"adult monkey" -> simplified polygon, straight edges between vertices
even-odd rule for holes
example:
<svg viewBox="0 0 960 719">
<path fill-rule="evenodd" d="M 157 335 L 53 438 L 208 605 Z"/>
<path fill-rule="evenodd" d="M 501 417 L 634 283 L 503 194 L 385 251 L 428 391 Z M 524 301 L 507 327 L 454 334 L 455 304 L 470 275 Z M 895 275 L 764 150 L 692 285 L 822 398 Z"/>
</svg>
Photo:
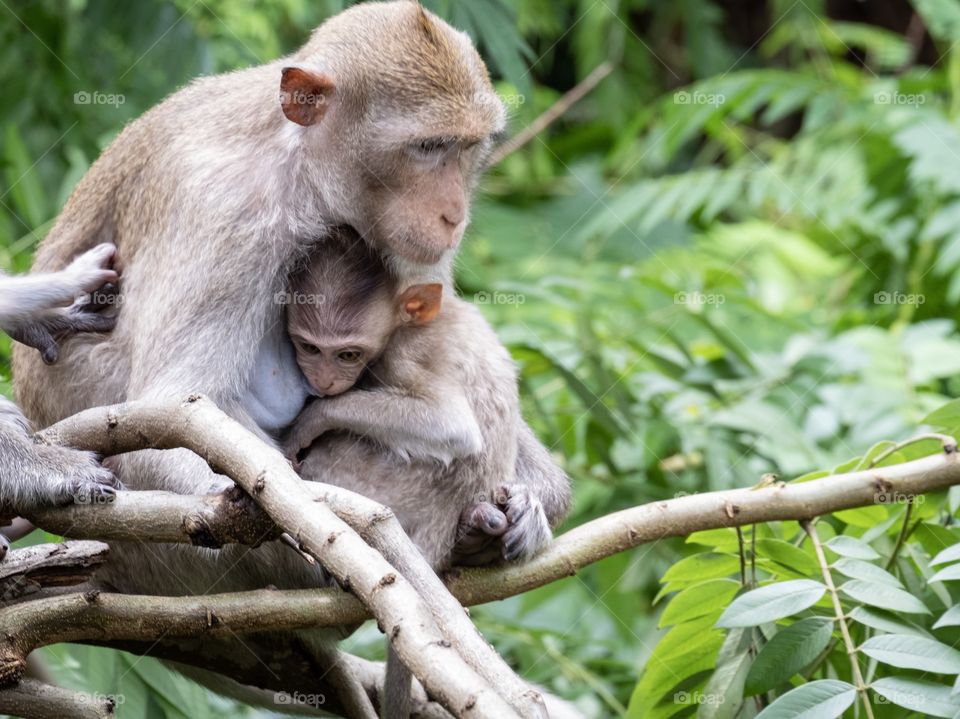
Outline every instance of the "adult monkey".
<svg viewBox="0 0 960 719">
<path fill-rule="evenodd" d="M 80 182 L 35 258 L 36 270 L 63 268 L 75 255 L 103 241 L 114 242 L 124 275 L 121 312 L 114 332 L 106 337 L 78 337 L 63 346 L 59 364 L 45 368 L 33 352 L 15 351 L 16 390 L 27 415 L 42 427 L 88 407 L 135 399 L 162 399 L 202 391 L 238 421 L 268 439 L 261 427 L 289 425 L 299 410 L 272 402 L 286 382 L 295 381 L 281 358 L 282 306 L 273 301 L 294 266 L 333 223 L 351 225 L 411 279 L 432 275 L 449 281 L 449 263 L 467 222 L 470 192 L 494 135 L 502 130 L 506 115 L 480 58 L 467 38 L 415 3 L 403 1 L 357 5 L 325 22 L 293 56 L 255 68 L 195 81 L 126 127 Z M 194 594 L 274 585 L 283 588 L 315 585 L 319 578 L 300 558 L 274 543 L 253 551 L 231 546 L 216 553 L 193 547 L 114 543 L 107 583 L 125 592 Z M 137 453 L 119 458 L 114 466 L 125 486 L 194 493 L 231 484 L 188 451 Z M 252 382 L 263 367 L 273 371 Z"/>
</svg>

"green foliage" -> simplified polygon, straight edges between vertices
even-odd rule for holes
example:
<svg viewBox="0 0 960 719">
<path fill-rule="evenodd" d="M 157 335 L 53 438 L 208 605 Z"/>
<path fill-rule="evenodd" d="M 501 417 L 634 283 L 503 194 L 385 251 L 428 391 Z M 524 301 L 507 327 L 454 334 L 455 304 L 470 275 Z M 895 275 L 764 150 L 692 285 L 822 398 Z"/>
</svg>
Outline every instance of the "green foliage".
<svg viewBox="0 0 960 719">
<path fill-rule="evenodd" d="M 924 427 L 960 436 L 960 373 L 960 124 L 960 12 L 952 0 L 897 2 L 905 21 L 896 30 L 865 2 L 863 13 L 828 15 L 823 2 L 768 2 L 764 22 L 735 3 L 712 0 L 594 2 L 582 0 L 424 0 L 477 40 L 519 131 L 604 60 L 616 69 L 592 94 L 488 174 L 458 264 L 459 289 L 487 313 L 520 365 L 525 413 L 575 480 L 575 506 L 568 526 L 641 502 L 758 483 L 765 474 L 796 480 L 897 463 L 940 451 L 937 440 L 897 446 Z M 574 578 L 474 612 L 483 631 L 529 678 L 577 702 L 588 716 L 822 717 L 863 710 L 823 572 L 809 541 L 794 522 L 661 541 L 593 565 Z M 0 9 L 0 72 L 6 100 L 0 113 L 0 262 L 20 272 L 77 180 L 120 128 L 192 77 L 268 60 L 295 49 L 311 27 L 349 3 L 344 0 L 243 2 L 39 0 Z M 913 504 L 893 503 L 840 512 L 817 523 L 876 718 L 957 715 L 955 644 L 960 637 L 958 489 Z M 57 678 L 70 686 L 125 695 L 123 717 L 242 716 L 246 710 L 212 697 L 153 663 L 98 649 L 48 649 Z M 377 633 L 366 628 L 347 647 L 373 657 L 383 651 Z M 929 35 L 920 46 L 905 30 L 914 11 Z"/>
</svg>

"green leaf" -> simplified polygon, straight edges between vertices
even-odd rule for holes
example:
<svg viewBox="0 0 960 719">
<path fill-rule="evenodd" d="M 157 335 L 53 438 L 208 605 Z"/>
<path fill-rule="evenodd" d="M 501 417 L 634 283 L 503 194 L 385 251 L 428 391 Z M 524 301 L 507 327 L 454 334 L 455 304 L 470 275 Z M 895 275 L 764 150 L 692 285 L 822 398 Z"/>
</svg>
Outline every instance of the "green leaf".
<svg viewBox="0 0 960 719">
<path fill-rule="evenodd" d="M 814 617 L 801 620 L 779 631 L 761 650 L 754 661 L 747 676 L 744 693 L 750 695 L 764 693 L 777 687 L 815 660 L 818 655 L 825 649 L 831 638 L 833 629 L 833 620 L 821 617 Z"/>
<path fill-rule="evenodd" d="M 722 578 L 709 580 L 692 585 L 681 591 L 671 599 L 661 615 L 658 626 L 663 627 L 677 624 L 721 610 L 730 602 L 740 588 L 740 583 L 734 580 Z"/>
<path fill-rule="evenodd" d="M 720 528 L 722 529 L 704 530 L 692 533 L 685 539 L 685 543 L 692 544 L 696 544 L 725 549 L 736 548 L 738 544 L 736 532 L 733 528 Z"/>
<path fill-rule="evenodd" d="M 937 629 L 942 627 L 955 626 L 960 626 L 960 603 L 948 609 L 933 625 L 933 629 Z"/>
<path fill-rule="evenodd" d="M 855 600 L 868 605 L 890 610 L 916 614 L 930 614 L 929 610 L 921 600 L 906 591 L 889 585 L 859 580 L 850 580 L 839 587 L 840 591 Z"/>
<path fill-rule="evenodd" d="M 858 579 L 871 582 L 878 582 L 896 587 L 903 588 L 902 583 L 892 574 L 878 566 L 858 559 L 844 558 L 833 564 L 831 568 L 851 579 Z"/>
<path fill-rule="evenodd" d="M 727 628 L 756 626 L 795 614 L 808 608 L 814 604 L 824 595 L 826 588 L 823 584 L 811 580 L 801 579 L 772 584 L 752 590 L 734 600 L 717 621 L 717 626 Z"/>
<path fill-rule="evenodd" d="M 769 557 L 779 563 L 796 570 L 800 573 L 808 575 L 816 574 L 819 568 L 815 559 L 799 548 L 787 542 L 777 539 L 758 539 L 757 544 L 758 555 Z"/>
<path fill-rule="evenodd" d="M 930 633 L 921 627 L 902 619 L 897 616 L 866 607 L 856 607 L 850 614 L 850 618 L 864 625 L 887 633 L 898 634 L 907 634 L 924 637 L 931 637 Z"/>
<path fill-rule="evenodd" d="M 934 639 L 907 635 L 890 634 L 873 637 L 860 646 L 859 651 L 878 661 L 895 667 L 946 674 L 960 674 L 960 652 L 953 648 Z"/>
<path fill-rule="evenodd" d="M 930 565 L 933 566 L 941 564 L 960 560 L 960 543 L 948 547 L 940 552 L 931 560 Z"/>
<path fill-rule="evenodd" d="M 756 719 L 832 719 L 839 716 L 855 702 L 856 690 L 853 685 L 835 680 L 818 680 L 800 686 L 784 694 L 757 715 Z"/>
<path fill-rule="evenodd" d="M 752 629 L 735 629 L 730 631 L 719 653 L 715 670 L 704 689 L 704 695 L 711 700 L 700 706 L 697 715 L 699 719 L 732 719 L 738 715 L 739 710 L 743 703 L 744 694 L 743 687 L 752 659 L 752 643 L 751 639 Z"/>
<path fill-rule="evenodd" d="M 870 545 L 856 538 L 845 535 L 839 535 L 829 540 L 824 544 L 833 552 L 841 556 L 864 560 L 878 559 L 880 556 Z"/>
<path fill-rule="evenodd" d="M 676 563 L 665 572 L 661 580 L 662 583 L 683 582 L 695 583 L 706 579 L 724 577 L 739 571 L 739 560 L 736 556 L 708 553 L 703 553 L 684 558 Z"/>
<path fill-rule="evenodd" d="M 951 695 L 951 688 L 925 680 L 903 677 L 888 677 L 873 681 L 870 686 L 872 690 L 892 703 L 925 716 L 944 717 L 953 717 L 960 709 L 960 699 Z"/>
<path fill-rule="evenodd" d="M 960 400 L 953 400 L 926 416 L 921 422 L 930 425 L 935 429 L 944 430 L 948 433 L 953 433 L 960 429 Z"/>
<path fill-rule="evenodd" d="M 960 564 L 954 564 L 939 571 L 929 578 L 928 582 L 933 582 L 954 581 L 960 579 Z"/>
</svg>

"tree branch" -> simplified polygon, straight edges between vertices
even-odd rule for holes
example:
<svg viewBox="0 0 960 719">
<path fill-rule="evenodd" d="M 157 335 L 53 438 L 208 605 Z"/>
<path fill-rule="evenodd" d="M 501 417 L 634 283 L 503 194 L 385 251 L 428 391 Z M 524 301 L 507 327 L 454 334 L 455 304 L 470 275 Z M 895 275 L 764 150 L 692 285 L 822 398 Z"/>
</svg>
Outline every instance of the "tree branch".
<svg viewBox="0 0 960 719">
<path fill-rule="evenodd" d="M 73 719 L 103 719 L 114 716 L 115 701 L 110 697 L 99 695 L 95 696 L 76 692 L 29 679 L 24 679 L 18 685 L 0 691 L 0 714 L 5 714 L 33 719 L 62 719 L 67 716 Z"/>
<path fill-rule="evenodd" d="M 712 492 L 645 504 L 593 520 L 557 537 L 549 547 L 525 563 L 485 568 L 455 569 L 445 575 L 446 587 L 465 607 L 511 597 L 575 574 L 579 569 L 614 554 L 666 537 L 685 536 L 696 531 L 775 521 L 799 521 L 848 509 L 941 490 L 960 482 L 960 460 L 957 453 L 940 453 L 910 462 L 792 484 L 777 483 L 770 486 Z M 114 514 L 118 526 L 112 526 L 103 518 L 96 520 L 101 537 L 123 539 L 153 539 L 125 528 L 128 516 L 139 516 L 137 497 L 145 494 L 153 507 L 161 507 L 165 497 L 196 501 L 197 497 L 181 497 L 159 492 L 119 492 L 117 504 L 98 507 L 78 506 L 51 510 L 43 517 L 53 523 L 40 525 L 53 531 L 65 522 L 55 518 L 59 512 L 71 514 L 74 536 L 87 537 L 87 518 L 101 511 Z M 355 597 L 336 589 L 302 590 L 317 598 L 315 620 L 325 626 L 355 623 L 371 617 Z M 361 497 L 352 509 L 347 504 L 350 494 L 320 484 L 306 487 L 316 499 L 328 499 L 333 509 L 348 519 L 353 511 L 360 517 L 361 503 L 371 501 Z M 172 510 L 162 510 L 177 527 L 180 517 Z M 176 533 L 161 526 L 157 536 L 169 537 Z"/>
<path fill-rule="evenodd" d="M 109 455 L 146 448 L 160 449 L 189 448 L 206 461 L 214 471 L 230 477 L 261 505 L 278 526 L 296 538 L 341 584 L 357 595 L 384 628 L 399 656 L 433 696 L 457 716 L 542 716 L 542 699 L 510 671 L 508 686 L 522 687 L 522 693 L 510 692 L 512 707 L 480 673 L 466 661 L 462 635 L 445 635 L 434 620 L 434 612 L 443 608 L 435 603 L 431 606 L 410 582 L 366 543 L 324 503 L 314 501 L 282 455 L 264 443 L 201 396 L 195 394 L 184 401 L 154 404 L 134 403 L 90 409 L 65 420 L 37 435 L 45 441 L 90 449 Z M 411 563 L 424 562 L 418 553 L 406 559 Z M 389 509 L 379 510 L 380 518 L 393 518 Z M 457 622 L 452 615 L 446 621 Z"/>
</svg>

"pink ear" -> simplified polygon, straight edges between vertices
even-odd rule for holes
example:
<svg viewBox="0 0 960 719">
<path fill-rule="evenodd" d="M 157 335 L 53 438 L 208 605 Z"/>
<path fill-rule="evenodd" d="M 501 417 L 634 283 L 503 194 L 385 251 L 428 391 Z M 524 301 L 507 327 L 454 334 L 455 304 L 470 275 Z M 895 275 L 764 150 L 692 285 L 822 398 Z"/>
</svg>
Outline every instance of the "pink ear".
<svg viewBox="0 0 960 719">
<path fill-rule="evenodd" d="M 335 84 L 332 78 L 326 74 L 294 66 L 283 68 L 280 86 L 280 97 L 281 107 L 288 120 L 303 126 L 313 125 L 322 119 L 327 109 L 327 103 L 335 88 Z"/>
<path fill-rule="evenodd" d="M 414 285 L 406 289 L 400 296 L 400 309 L 413 325 L 423 325 L 433 320 L 440 311 L 443 286 L 437 283 Z"/>
</svg>

